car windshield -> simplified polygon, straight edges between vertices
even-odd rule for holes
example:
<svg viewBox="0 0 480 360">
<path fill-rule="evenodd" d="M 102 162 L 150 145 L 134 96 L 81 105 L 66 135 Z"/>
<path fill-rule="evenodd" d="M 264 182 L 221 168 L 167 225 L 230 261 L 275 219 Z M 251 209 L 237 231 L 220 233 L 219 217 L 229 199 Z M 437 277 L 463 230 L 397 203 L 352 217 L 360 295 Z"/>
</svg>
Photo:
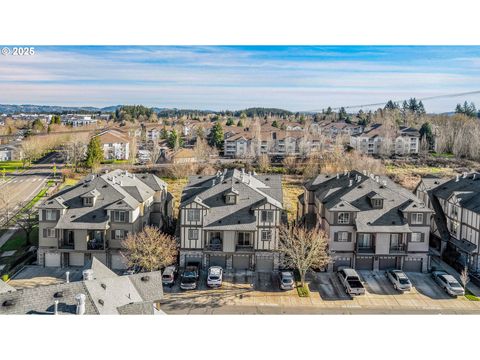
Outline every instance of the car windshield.
<svg viewBox="0 0 480 360">
<path fill-rule="evenodd" d="M 293 279 L 289 277 L 285 277 L 287 278 L 283 278 L 282 281 L 284 283 L 289 283 L 293 282 Z"/>
<path fill-rule="evenodd" d="M 182 283 L 187 284 L 193 283 L 195 282 L 195 278 L 191 277 L 187 277 L 182 279 Z"/>
<path fill-rule="evenodd" d="M 449 284 L 450 286 L 455 288 L 457 287 L 461 287 L 459 283 L 455 281 L 450 281 Z"/>
<path fill-rule="evenodd" d="M 162 278 L 166 280 L 170 280 L 172 277 L 172 275 L 163 275 Z"/>
<path fill-rule="evenodd" d="M 408 284 L 410 283 L 408 279 L 406 278 L 400 278 L 399 280 L 400 284 Z"/>
<path fill-rule="evenodd" d="M 196 276 L 195 272 L 191 271 L 187 271 L 184 273 L 184 277 L 194 277 Z"/>
<path fill-rule="evenodd" d="M 219 278 L 219 276 L 215 275 L 210 275 L 209 278 L 211 280 L 218 280 Z"/>
</svg>

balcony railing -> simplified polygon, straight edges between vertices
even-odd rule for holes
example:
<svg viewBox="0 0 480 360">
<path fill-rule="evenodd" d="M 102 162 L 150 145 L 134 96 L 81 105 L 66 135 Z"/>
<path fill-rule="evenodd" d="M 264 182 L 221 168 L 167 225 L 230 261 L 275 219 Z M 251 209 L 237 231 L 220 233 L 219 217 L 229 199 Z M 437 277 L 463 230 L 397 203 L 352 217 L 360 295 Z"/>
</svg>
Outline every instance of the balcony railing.
<svg viewBox="0 0 480 360">
<path fill-rule="evenodd" d="M 98 240 L 100 241 L 88 241 L 87 244 L 87 250 L 105 250 L 105 245 L 103 240 Z"/>
<path fill-rule="evenodd" d="M 223 242 L 222 240 L 218 240 L 212 241 L 211 239 L 211 242 L 206 244 L 205 249 L 205 250 L 212 251 L 222 251 L 223 249 Z"/>
<path fill-rule="evenodd" d="M 406 251 L 406 244 L 400 244 L 398 245 L 394 245 L 390 246 L 390 253 L 402 253 Z"/>
<path fill-rule="evenodd" d="M 375 251 L 375 250 L 374 246 L 358 246 L 357 248 L 357 252 L 360 253 L 374 253 Z"/>
<path fill-rule="evenodd" d="M 236 247 L 236 251 L 253 251 L 254 249 L 253 245 L 238 245 L 237 243 Z"/>
<path fill-rule="evenodd" d="M 60 241 L 58 247 L 60 249 L 74 249 L 74 245 L 72 242 L 71 244 L 63 242 L 64 241 Z"/>
</svg>

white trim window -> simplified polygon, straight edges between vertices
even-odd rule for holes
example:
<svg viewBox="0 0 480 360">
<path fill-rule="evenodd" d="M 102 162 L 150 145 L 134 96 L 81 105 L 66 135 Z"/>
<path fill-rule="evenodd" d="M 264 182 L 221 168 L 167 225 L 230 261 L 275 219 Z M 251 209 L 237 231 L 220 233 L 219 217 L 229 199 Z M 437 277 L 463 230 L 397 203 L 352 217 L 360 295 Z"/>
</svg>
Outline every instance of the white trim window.
<svg viewBox="0 0 480 360">
<path fill-rule="evenodd" d="M 411 223 L 414 224 L 423 224 L 423 213 L 412 213 L 411 216 Z"/>
<path fill-rule="evenodd" d="M 338 224 L 348 224 L 350 221 L 350 213 L 346 212 L 339 212 L 338 215 Z"/>
<path fill-rule="evenodd" d="M 189 229 L 188 232 L 188 240 L 198 240 L 199 234 L 199 233 L 198 229 Z"/>
<path fill-rule="evenodd" d="M 46 218 L 44 219 L 47 221 L 56 221 L 57 219 L 57 215 L 56 217 L 57 211 L 55 210 L 46 210 L 45 215 Z"/>
<path fill-rule="evenodd" d="M 349 232 L 343 231 L 341 231 L 336 233 L 337 235 L 335 240 L 333 241 L 340 242 L 347 242 L 351 241 L 351 237 L 349 240 Z"/>
<path fill-rule="evenodd" d="M 125 211 L 113 211 L 113 221 L 116 222 L 127 222 L 128 220 L 128 213 Z"/>
<path fill-rule="evenodd" d="M 85 197 L 84 200 L 84 206 L 93 206 L 93 197 Z"/>
<path fill-rule="evenodd" d="M 127 231 L 123 230 L 114 230 L 114 240 L 124 240 L 127 236 Z"/>
<path fill-rule="evenodd" d="M 188 209 L 187 212 L 187 220 L 190 221 L 200 221 L 200 209 Z"/>
<path fill-rule="evenodd" d="M 46 237 L 51 238 L 56 238 L 56 233 L 55 228 L 46 228 L 45 231 L 46 229 L 45 235 L 46 233 Z"/>
<path fill-rule="evenodd" d="M 271 241 L 272 239 L 272 231 L 270 230 L 262 230 L 261 235 L 261 240 L 264 241 Z"/>
<path fill-rule="evenodd" d="M 411 234 L 410 242 L 411 241 L 412 242 L 423 242 L 423 236 L 422 236 L 423 234 L 419 232 L 415 232 Z"/>
<path fill-rule="evenodd" d="M 261 221 L 264 222 L 273 222 L 274 220 L 274 212 L 270 210 L 262 210 L 261 213 Z"/>
</svg>

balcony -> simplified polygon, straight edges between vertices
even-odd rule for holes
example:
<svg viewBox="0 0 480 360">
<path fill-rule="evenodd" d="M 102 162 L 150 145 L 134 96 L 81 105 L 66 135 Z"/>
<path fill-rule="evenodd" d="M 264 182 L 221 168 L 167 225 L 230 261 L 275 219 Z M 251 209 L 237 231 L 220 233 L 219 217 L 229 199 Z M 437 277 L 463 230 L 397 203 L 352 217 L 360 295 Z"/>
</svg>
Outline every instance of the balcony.
<svg viewBox="0 0 480 360">
<path fill-rule="evenodd" d="M 93 240 L 91 241 L 87 241 L 87 250 L 105 250 L 105 244 L 103 240 Z"/>
<path fill-rule="evenodd" d="M 241 252 L 249 252 L 254 251 L 253 243 L 252 245 L 241 245 L 237 244 L 235 248 L 236 251 Z"/>
<path fill-rule="evenodd" d="M 406 244 L 399 244 L 395 245 L 391 245 L 390 248 L 390 253 L 402 253 L 406 252 L 407 248 Z"/>
<path fill-rule="evenodd" d="M 219 238 L 214 238 L 210 239 L 210 242 L 205 245 L 205 250 L 210 251 L 223 251 L 223 239 Z"/>
<path fill-rule="evenodd" d="M 375 253 L 375 247 L 371 245 L 367 246 L 357 246 L 357 253 Z"/>
<path fill-rule="evenodd" d="M 61 249 L 74 249 L 74 243 L 72 242 L 73 243 L 68 243 L 62 240 L 60 240 L 59 243 L 58 248 Z"/>
</svg>

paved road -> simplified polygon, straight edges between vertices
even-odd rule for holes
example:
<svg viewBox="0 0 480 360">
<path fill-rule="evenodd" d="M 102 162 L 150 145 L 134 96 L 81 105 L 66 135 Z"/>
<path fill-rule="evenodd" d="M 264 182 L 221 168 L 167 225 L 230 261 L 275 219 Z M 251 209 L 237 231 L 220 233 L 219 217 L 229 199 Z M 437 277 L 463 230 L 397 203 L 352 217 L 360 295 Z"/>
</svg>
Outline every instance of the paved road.
<svg viewBox="0 0 480 360">
<path fill-rule="evenodd" d="M 54 162 L 60 162 L 62 156 L 57 153 L 51 153 L 37 164 L 33 164 L 28 170 L 10 175 L 11 178 L 6 183 L 0 183 L 0 198 L 7 197 L 11 208 L 13 208 L 13 211 L 17 210 L 20 204 L 28 202 L 34 198 L 46 183 L 49 177 L 53 175 L 52 168 Z M 0 217 L 0 224 L 3 224 L 4 219 Z"/>
</svg>

